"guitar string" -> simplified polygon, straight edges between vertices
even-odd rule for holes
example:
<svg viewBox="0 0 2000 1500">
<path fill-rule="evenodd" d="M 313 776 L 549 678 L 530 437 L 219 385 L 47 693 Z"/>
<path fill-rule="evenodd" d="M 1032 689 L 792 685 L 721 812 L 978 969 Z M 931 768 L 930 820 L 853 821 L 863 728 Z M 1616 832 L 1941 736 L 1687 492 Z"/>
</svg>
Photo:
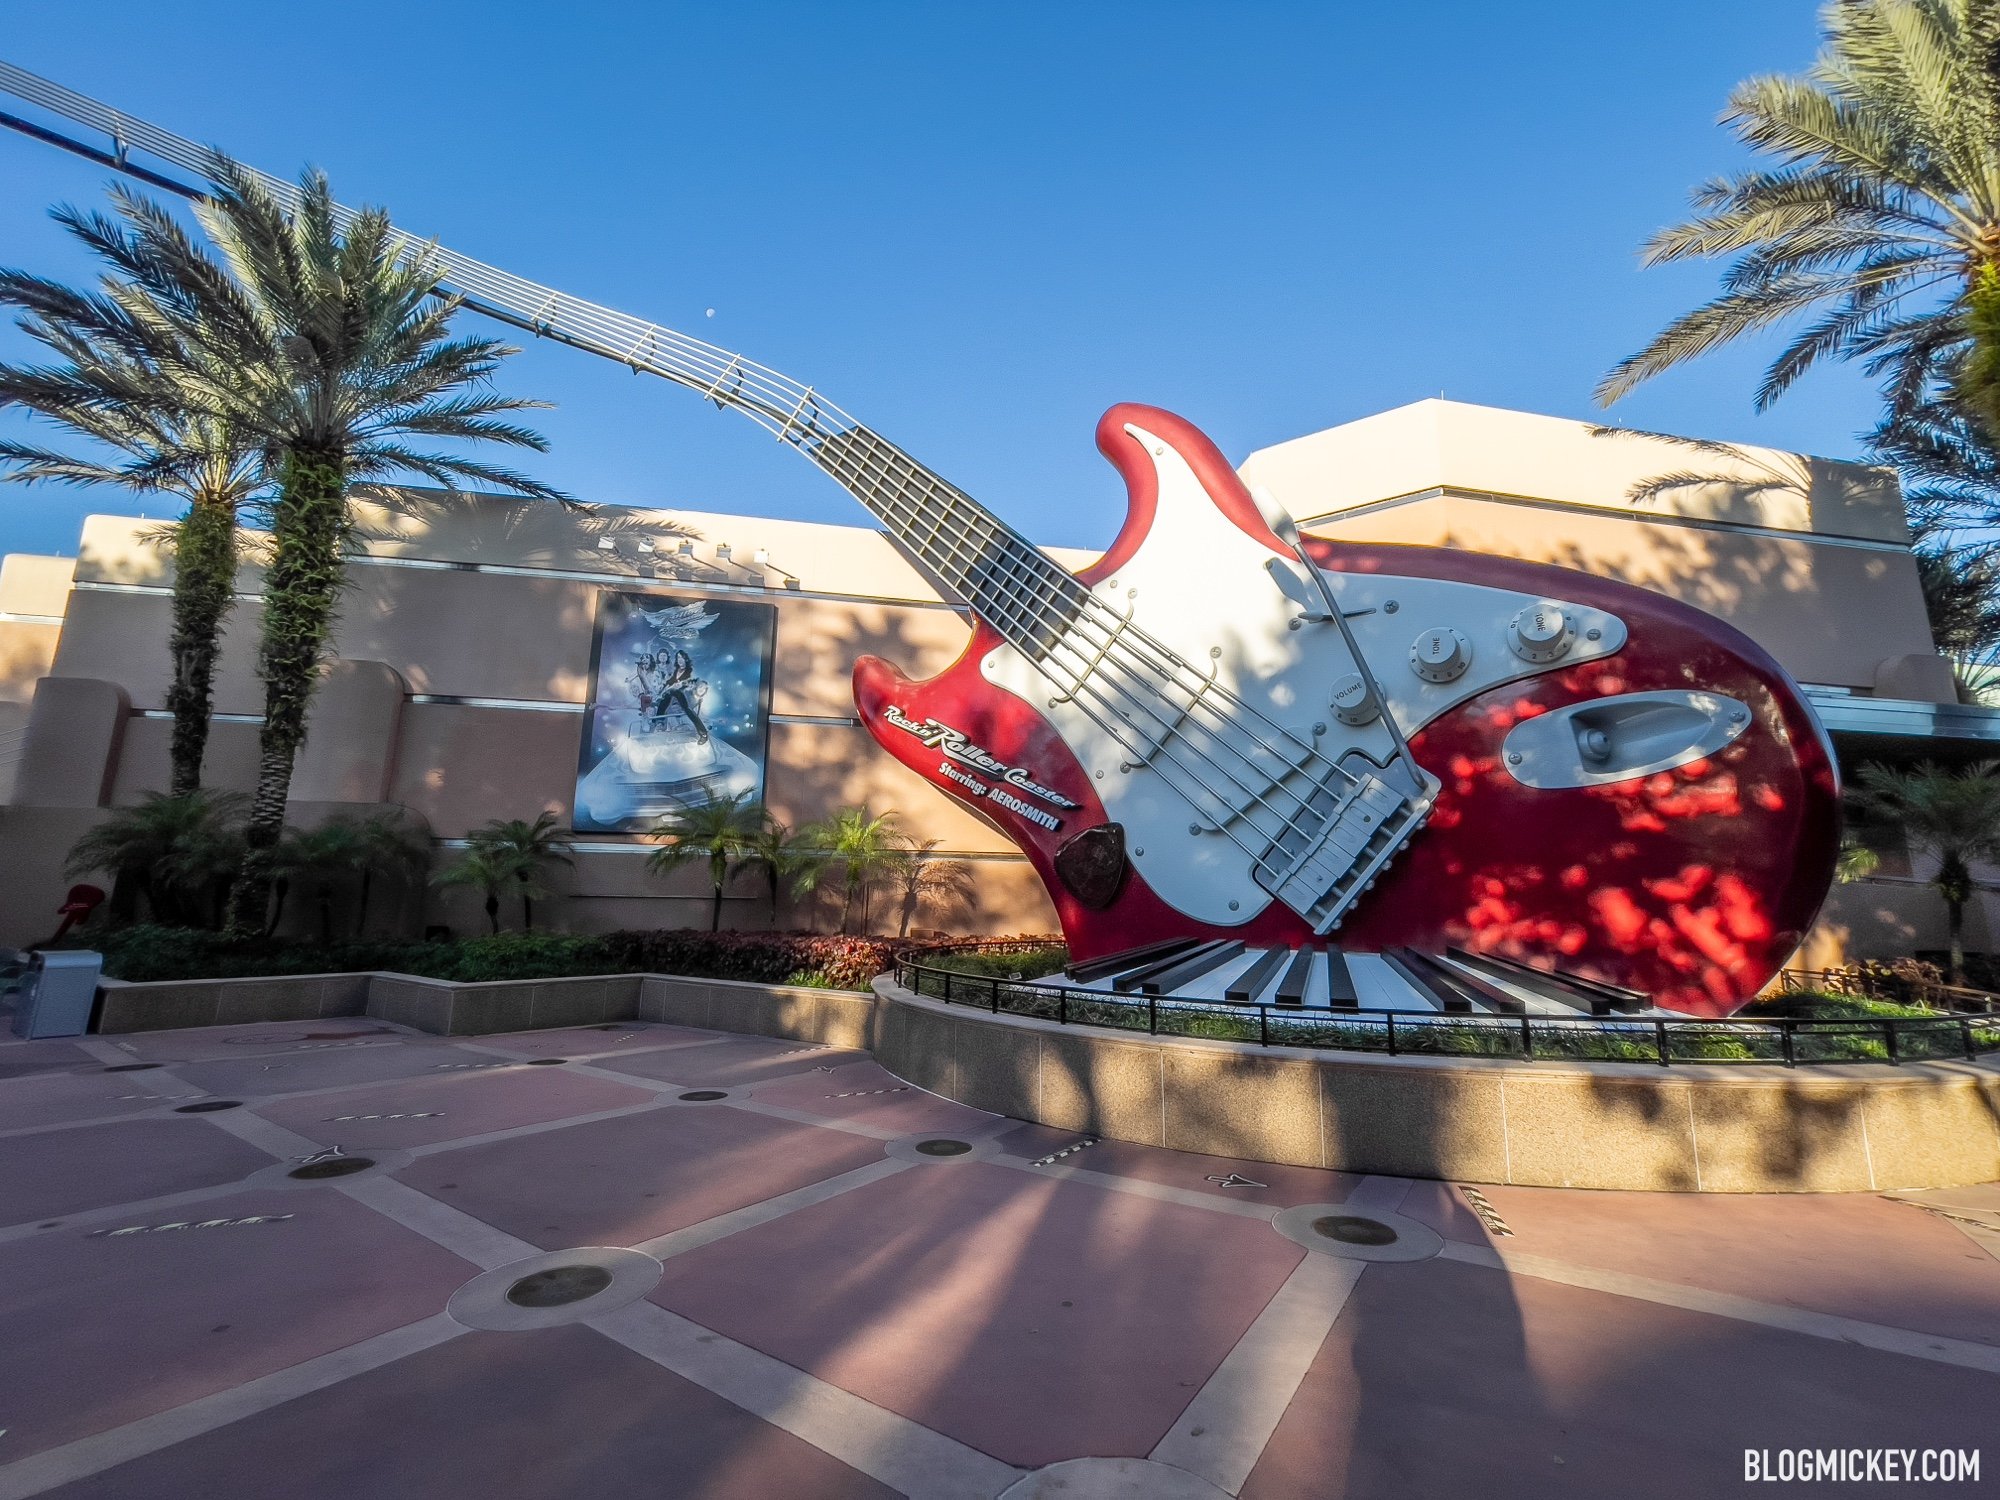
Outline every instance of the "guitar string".
<svg viewBox="0 0 2000 1500">
<path fill-rule="evenodd" d="M 1070 676 L 1068 696 L 1137 763 L 1150 764 L 1163 755 L 1200 787 L 1203 797 L 1192 796 L 1182 785 L 1173 787 L 1178 793 L 1259 865 L 1266 863 L 1273 845 L 1281 850 L 1286 833 L 1301 832 L 1310 840 L 1338 813 L 1337 798 L 1334 808 L 1321 809 L 1288 788 L 1240 750 L 1215 737 L 1212 730 L 1196 722 L 1191 726 L 1210 736 L 1249 767 L 1253 775 L 1271 791 L 1281 793 L 1300 808 L 1297 814 L 1289 814 L 1211 755 L 1204 755 L 1197 744 L 1188 746 L 1210 767 L 1220 772 L 1255 804 L 1260 803 L 1279 823 L 1275 833 L 1259 824 L 1250 814 L 1254 811 L 1203 779 L 1197 770 L 1173 756 L 1173 747 L 1180 737 L 1189 712 L 1199 705 L 1191 702 L 1174 721 L 1163 717 L 1152 707 L 1158 693 L 1134 694 L 1129 687 L 1119 691 L 1122 697 L 1156 720 L 1161 731 L 1157 742 L 1143 747 L 1132 744 L 1126 735 L 1144 732 L 1117 708 L 1115 700 L 1093 684 L 1094 675 L 1049 661 L 1048 665 Z M 995 614 L 1002 612 L 995 605 L 1009 606 L 1015 613 L 1015 634 L 1028 634 L 1020 627 L 1022 605 L 1026 603 L 1046 614 L 1046 607 L 1038 601 L 1017 599 L 990 599 L 988 609 Z M 1269 844 L 1259 850 L 1243 843 L 1229 826 L 1238 817 Z M 1080 694 L 1086 690 L 1111 713 L 1126 721 L 1122 725 L 1110 722 L 1080 701 Z M 1083 659 L 1084 653 L 1074 644 L 1072 631 L 1054 632 L 1054 645 Z M 830 465 L 827 470 L 844 483 L 853 475 L 851 470 L 837 474 Z M 1307 830 L 1301 824 L 1308 815 L 1315 826 Z M 1334 767 L 1344 779 L 1349 779 L 1343 768 Z M 1010 623 L 1003 619 L 994 621 L 995 626 Z M 963 558 L 968 562 L 978 562 L 977 556 Z M 1204 805 L 1204 797 L 1214 806 Z"/>
<path fill-rule="evenodd" d="M 1258 834 L 1285 853 L 1283 839 L 1287 833 L 1302 832 L 1309 842 L 1325 826 L 1336 819 L 1340 805 L 1338 796 L 1324 787 L 1315 787 L 1312 797 L 1302 797 L 1285 785 L 1285 777 L 1272 777 L 1268 768 L 1190 716 L 1205 708 L 1228 726 L 1230 721 L 1202 697 L 1190 692 L 1190 701 L 1170 719 L 1158 713 L 1154 706 L 1159 696 L 1157 683 L 1141 679 L 1142 685 L 1151 691 L 1135 694 L 1129 686 L 1119 689 L 1123 697 L 1160 726 L 1157 741 L 1141 747 L 1133 745 L 1127 737 L 1128 733 L 1144 733 L 1143 726 L 1131 723 L 1130 715 L 1119 709 L 1113 699 L 1093 686 L 1090 690 L 1109 710 L 1125 721 L 1123 726 L 1107 723 L 1096 715 L 1091 718 L 1138 762 L 1148 763 L 1162 753 L 1171 753 L 1171 745 L 1189 729 L 1198 730 L 1243 762 L 1253 778 L 1269 792 L 1280 793 L 1299 808 L 1295 814 L 1271 804 L 1267 796 L 1210 754 L 1204 754 L 1199 745 L 1189 745 L 1208 765 L 1221 772 L 1255 803 L 1261 802 L 1278 821 L 1279 827 L 1275 835 L 1248 816 L 1255 808 L 1238 806 L 1238 801 L 1203 781 L 1203 790 L 1223 810 L 1218 814 L 1194 798 L 1188 799 L 1196 809 L 1225 831 L 1230 820 L 1241 815 Z M 1044 665 L 1058 672 L 1066 672 L 1071 679 L 1067 694 L 1074 700 L 1085 685 L 1093 681 L 1095 669 L 1102 667 L 1118 668 L 1119 664 L 1108 650 L 1100 649 L 1097 656 L 1085 661 L 1081 672 L 1050 659 Z M 1074 621 L 1067 621 L 1063 629 L 1050 631 L 1054 645 L 1084 660 L 1084 653 L 1075 643 Z M 1002 603 L 1014 603 L 1016 617 L 1015 621 L 995 620 L 996 625 L 1014 623 L 1017 633 L 1026 634 L 1021 628 L 1019 601 L 994 600 L 989 602 L 989 610 Z M 1270 850 L 1252 850 L 1245 848 L 1260 864 L 1270 855 Z M 1344 768 L 1334 767 L 1344 783 L 1355 784 Z M 1287 763 L 1286 775 L 1306 770 L 1296 763 Z M 1046 617 L 1046 606 L 1031 600 Z M 846 483 L 850 475 L 844 473 L 834 476 Z M 1107 637 L 1106 646 L 1116 644 L 1115 639 Z M 912 502 L 905 498 L 902 503 L 908 507 Z M 1267 747 L 1259 747 L 1267 753 L 1274 753 Z M 1065 685 L 1058 679 L 1055 684 L 1059 688 Z M 1049 569 L 1055 566 L 1040 559 Z M 1331 805 L 1321 807 L 1321 800 Z"/>
<path fill-rule="evenodd" d="M 1107 628 L 1102 618 L 1080 619 L 1066 613 L 1052 615 L 1051 607 L 1040 601 L 1032 601 L 1041 618 L 1032 622 L 1046 628 L 1051 640 L 1046 644 L 1038 639 L 1035 644 L 1045 647 L 1068 644 L 1066 637 L 1073 635 L 1079 626 L 1092 627 L 1101 632 L 1099 656 L 1092 661 L 1100 661 L 1111 654 L 1107 648 L 1114 646 L 1127 634 L 1138 634 L 1143 641 L 1143 633 L 1130 631 L 1128 620 L 1101 609 L 1092 614 L 1107 615 L 1113 623 Z M 1163 728 L 1172 729 L 1190 714 L 1203 711 L 1211 712 L 1227 728 L 1238 728 L 1234 720 L 1226 716 L 1208 700 L 1218 686 L 1212 679 L 1196 679 L 1193 688 L 1182 682 L 1175 686 L 1190 699 L 1175 722 L 1161 721 Z M 1261 780 L 1270 780 L 1270 770 L 1256 756 L 1215 736 L 1208 727 L 1197 722 L 1193 726 L 1216 738 L 1218 743 L 1239 759 Z M 1074 609 L 1083 590 L 1071 576 L 1037 553 L 1035 558 L 1042 571 L 1040 576 L 1057 578 L 1068 582 L 1073 592 L 1065 602 Z M 1287 775 L 1309 769 L 1299 758 L 1286 758 L 1281 749 L 1259 743 L 1252 736 L 1252 742 L 1262 755 L 1275 757 L 1285 766 Z M 963 560 L 969 565 L 962 570 L 966 575 L 961 586 L 977 582 L 976 573 L 989 560 L 978 554 Z M 853 489 L 850 479 L 865 483 L 879 477 L 876 473 L 853 474 L 837 473 L 833 476 Z M 1346 784 L 1353 785 L 1356 781 L 1343 768 L 1319 756 Z M 1309 800 L 1287 793 L 1303 807 L 1309 806 Z M 1295 737 L 1287 736 L 1301 751 L 1308 748 Z M 1137 699 L 1141 707 L 1150 709 L 1149 698 Z M 1162 664 L 1154 663 L 1154 671 L 1163 676 Z M 913 502 L 903 498 L 902 503 L 913 510 Z M 1243 790 L 1252 791 L 1250 787 L 1239 782 Z M 905 455 L 899 455 L 906 464 L 911 463 Z M 927 477 L 918 465 L 918 475 Z M 913 477 L 906 474 L 898 477 L 906 479 Z M 943 563 L 942 556 L 933 561 Z M 1016 625 L 1017 632 L 1027 634 Z M 945 566 L 941 571 L 953 571 Z M 1227 772 L 1228 766 L 1218 767 Z M 1145 686 L 1156 687 L 1152 682 Z"/>
</svg>

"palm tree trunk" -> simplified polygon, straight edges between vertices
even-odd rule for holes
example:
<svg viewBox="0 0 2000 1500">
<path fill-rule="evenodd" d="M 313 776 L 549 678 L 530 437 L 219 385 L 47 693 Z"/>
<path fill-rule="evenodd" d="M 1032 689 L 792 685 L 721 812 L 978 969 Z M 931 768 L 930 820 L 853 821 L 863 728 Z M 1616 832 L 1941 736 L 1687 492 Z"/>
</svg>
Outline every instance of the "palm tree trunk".
<svg viewBox="0 0 2000 1500">
<path fill-rule="evenodd" d="M 174 719 L 170 751 L 170 796 L 184 796 L 199 789 L 212 708 L 212 684 L 222 624 L 234 602 L 237 544 L 233 506 L 196 500 L 176 529 L 172 630 L 169 643 L 174 675 L 165 702 Z"/>
<path fill-rule="evenodd" d="M 274 849 L 282 833 L 286 801 L 297 753 L 305 738 L 309 706 L 333 628 L 342 580 L 347 523 L 343 458 L 337 453 L 292 452 L 285 455 L 279 500 L 273 515 L 273 561 L 265 577 L 263 626 L 259 670 L 265 684 L 265 719 L 261 730 L 258 779 L 245 829 L 246 857 L 231 900 L 230 931 L 245 934 L 254 931 L 269 893 Z"/>
<path fill-rule="evenodd" d="M 715 882 L 713 888 L 711 932 L 718 932 L 723 896 L 723 888 L 721 882 Z"/>
<path fill-rule="evenodd" d="M 274 883 L 274 892 L 269 910 L 268 919 L 263 929 L 263 935 L 268 938 L 273 934 L 281 921 L 289 889 L 289 880 L 279 876 Z"/>
<path fill-rule="evenodd" d="M 532 932 L 532 902 L 528 890 L 526 875 L 519 877 L 524 918 L 524 932 Z"/>
<path fill-rule="evenodd" d="M 499 916 L 500 903 L 497 891 L 489 890 L 485 903 L 485 911 L 488 916 L 492 934 L 497 936 L 500 931 Z"/>
<path fill-rule="evenodd" d="M 1947 899 L 1950 981 L 1955 987 L 1965 985 L 1963 936 L 1964 902 Z"/>
</svg>

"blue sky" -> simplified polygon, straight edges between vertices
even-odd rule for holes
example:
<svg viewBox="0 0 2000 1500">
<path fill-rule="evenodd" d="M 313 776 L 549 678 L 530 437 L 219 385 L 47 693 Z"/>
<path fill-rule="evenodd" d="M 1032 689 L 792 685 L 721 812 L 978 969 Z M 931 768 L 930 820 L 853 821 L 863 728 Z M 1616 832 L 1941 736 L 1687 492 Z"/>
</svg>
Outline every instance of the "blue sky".
<svg viewBox="0 0 2000 1500">
<path fill-rule="evenodd" d="M 1164 404 L 1203 426 L 1230 456 L 1430 395 L 1594 420 L 1590 391 L 1603 370 L 1715 284 L 1707 267 L 1639 271 L 1637 245 L 1680 212 L 1688 187 L 1743 160 L 1715 118 L 1732 83 L 1752 73 L 1801 69 L 1817 48 L 1816 6 L 1805 0 L 1687 0 L 1669 7 L 1441 0 L 1425 4 L 782 4 L 349 3 L 337 9 L 255 3 L 11 0 L 0 56 L 275 173 L 322 165 L 344 200 L 387 205 L 401 226 L 560 289 L 701 334 L 812 383 L 1046 544 L 1103 545 L 1122 516 L 1122 492 L 1090 441 L 1096 416 L 1117 399 Z M 587 500 L 855 522 L 858 505 L 765 434 L 673 387 L 546 345 L 509 362 L 504 387 L 558 403 L 537 418 L 553 447 L 523 466 Z M 1698 362 L 1621 402 L 1612 417 L 1631 425 L 1851 457 L 1873 416 L 1870 388 L 1854 371 L 1824 371 L 1761 416 L 1750 396 L 1766 345 Z M 100 169 L 0 131 L 0 263 L 73 278 L 89 269 L 45 216 L 50 203 L 99 199 Z M 0 491 L 0 550 L 70 551 L 83 513 L 140 509 L 124 497 L 11 486 Z M 10 328 L 0 353 L 28 352 Z"/>
</svg>

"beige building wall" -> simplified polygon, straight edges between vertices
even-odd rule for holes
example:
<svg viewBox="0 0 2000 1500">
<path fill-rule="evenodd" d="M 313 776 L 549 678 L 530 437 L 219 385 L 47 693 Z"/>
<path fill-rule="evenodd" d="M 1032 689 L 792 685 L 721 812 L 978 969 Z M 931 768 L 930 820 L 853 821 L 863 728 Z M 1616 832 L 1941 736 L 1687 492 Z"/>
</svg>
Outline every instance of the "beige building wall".
<svg viewBox="0 0 2000 1500">
<path fill-rule="evenodd" d="M 358 537 L 328 679 L 314 703 L 309 740 L 294 777 L 291 819 L 305 825 L 334 810 L 398 803 L 425 819 L 449 860 L 453 844 L 486 820 L 552 814 L 570 821 L 597 599 L 605 588 L 771 603 L 778 610 L 765 800 L 777 817 L 796 827 L 852 803 L 896 812 L 904 829 L 978 871 L 970 906 L 915 913 L 914 927 L 986 931 L 1050 931 L 1055 921 L 1037 880 L 1011 844 L 882 753 L 856 719 L 848 679 L 857 656 L 880 653 L 917 677 L 943 670 L 963 648 L 970 628 L 884 535 L 860 528 L 694 513 L 603 509 L 580 514 L 496 499 L 452 499 L 415 492 L 380 495 L 356 505 Z M 46 774 L 0 816 L 0 860 L 21 836 L 47 840 L 46 805 L 64 806 L 63 848 L 107 807 L 133 804 L 168 781 L 171 556 L 158 545 L 156 522 L 96 515 L 86 520 L 78 560 L 10 558 L 0 591 L 50 615 L 32 624 L 0 618 L 0 653 L 14 631 L 37 629 L 40 657 L 27 656 L 18 711 L 22 741 L 69 772 L 64 788 L 49 791 Z M 555 873 L 556 898 L 537 913 L 537 926 L 584 930 L 705 924 L 709 892 L 703 872 L 649 873 L 643 838 L 582 835 L 575 867 Z M 206 781 L 229 791 L 254 787 L 261 690 L 255 670 L 260 570 L 245 566 L 218 667 Z M 25 862 L 0 894 L 0 938 L 32 940 L 61 895 L 58 856 Z M 378 915 L 481 931 L 480 897 L 437 891 L 395 913 L 384 899 Z M 765 927 L 774 920 L 767 883 L 750 872 L 730 884 L 724 913 L 732 926 Z M 98 709 L 45 710 L 39 733 L 29 733 L 36 682 L 45 679 Z M 825 896 L 803 904 L 781 891 L 778 926 L 837 922 Z M 876 901 L 874 926 L 894 930 L 902 915 L 886 891 Z"/>
</svg>

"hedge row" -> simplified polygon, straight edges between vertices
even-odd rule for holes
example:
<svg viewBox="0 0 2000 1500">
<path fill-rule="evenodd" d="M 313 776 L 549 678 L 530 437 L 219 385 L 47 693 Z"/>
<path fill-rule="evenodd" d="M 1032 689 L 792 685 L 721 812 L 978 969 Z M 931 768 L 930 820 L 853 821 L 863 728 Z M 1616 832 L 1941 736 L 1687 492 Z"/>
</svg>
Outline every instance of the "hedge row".
<svg viewBox="0 0 2000 1500">
<path fill-rule="evenodd" d="M 85 943 L 104 952 L 106 976 L 129 981 L 177 980 L 382 970 L 466 982 L 629 972 L 644 972 L 858 990 L 891 965 L 896 944 L 883 939 L 802 934 L 686 931 L 623 932 L 595 935 L 511 933 L 446 942 L 363 940 L 328 945 L 259 939 L 231 942 L 213 931 L 142 925 L 88 936 Z"/>
</svg>

